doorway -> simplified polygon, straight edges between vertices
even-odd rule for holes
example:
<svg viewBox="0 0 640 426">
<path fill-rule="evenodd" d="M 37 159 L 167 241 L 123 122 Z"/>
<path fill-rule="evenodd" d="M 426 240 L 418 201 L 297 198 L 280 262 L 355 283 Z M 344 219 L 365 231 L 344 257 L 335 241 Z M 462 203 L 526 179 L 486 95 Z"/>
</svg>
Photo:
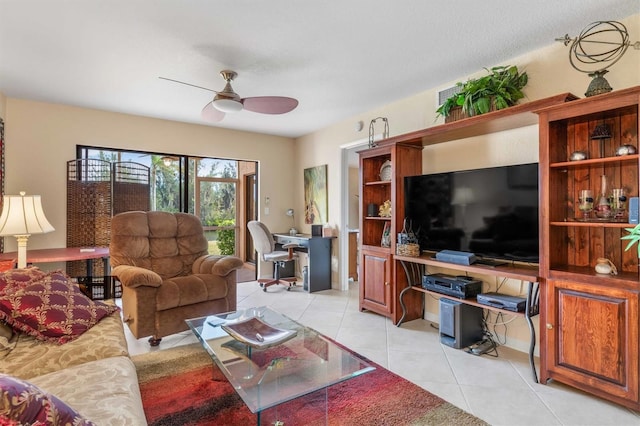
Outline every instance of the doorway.
<svg viewBox="0 0 640 426">
<path fill-rule="evenodd" d="M 247 229 L 247 225 L 249 221 L 257 219 L 257 182 L 256 173 L 246 174 L 244 178 L 245 186 L 245 218 L 244 229 Z M 245 232 L 245 256 L 246 262 L 256 265 L 256 252 L 251 235 L 247 232 Z"/>
<path fill-rule="evenodd" d="M 358 152 L 366 148 L 368 143 L 368 139 L 362 139 L 341 146 L 341 162 L 342 176 L 341 195 L 342 199 L 341 220 L 343 231 L 339 240 L 340 248 L 341 265 L 340 272 L 340 289 L 344 291 L 349 290 L 349 284 L 356 280 L 353 278 L 358 276 L 359 260 L 359 222 L 360 214 L 359 191 L 359 157 Z M 354 274 L 353 268 L 357 269 Z"/>
</svg>

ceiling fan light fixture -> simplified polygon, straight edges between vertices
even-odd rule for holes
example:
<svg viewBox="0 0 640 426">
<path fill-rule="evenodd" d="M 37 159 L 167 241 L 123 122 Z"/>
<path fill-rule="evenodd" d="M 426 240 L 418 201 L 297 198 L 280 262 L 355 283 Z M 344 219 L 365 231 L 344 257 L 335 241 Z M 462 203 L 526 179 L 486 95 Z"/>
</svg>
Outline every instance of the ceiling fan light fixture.
<svg viewBox="0 0 640 426">
<path fill-rule="evenodd" d="M 227 113 L 233 113 L 241 111 L 243 107 L 242 103 L 239 101 L 231 99 L 222 98 L 220 99 L 215 99 L 211 102 L 213 106 L 220 111 Z"/>
</svg>

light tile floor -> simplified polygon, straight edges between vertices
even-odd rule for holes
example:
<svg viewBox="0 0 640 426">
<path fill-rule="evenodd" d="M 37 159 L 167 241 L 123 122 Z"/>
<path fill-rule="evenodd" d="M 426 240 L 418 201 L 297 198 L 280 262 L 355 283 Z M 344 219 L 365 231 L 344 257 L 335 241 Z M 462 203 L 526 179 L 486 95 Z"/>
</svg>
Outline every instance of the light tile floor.
<svg viewBox="0 0 640 426">
<path fill-rule="evenodd" d="M 529 364 L 527 354 L 504 347 L 498 349 L 499 357 L 476 356 L 440 344 L 438 332 L 428 321 L 416 320 L 403 324 L 400 328 L 384 317 L 367 312 L 358 312 L 358 282 L 352 284 L 348 292 L 332 290 L 308 294 L 299 287 L 287 292 L 283 286 L 270 287 L 265 294 L 255 281 L 238 284 L 238 307 L 268 306 L 334 339 L 388 369 L 493 425 L 640 425 L 640 414 L 558 383 L 543 385 L 534 383 Z M 126 330 L 131 355 L 197 342 L 189 331 L 164 338 L 159 347 L 150 349 L 146 338 L 137 340 Z"/>
</svg>

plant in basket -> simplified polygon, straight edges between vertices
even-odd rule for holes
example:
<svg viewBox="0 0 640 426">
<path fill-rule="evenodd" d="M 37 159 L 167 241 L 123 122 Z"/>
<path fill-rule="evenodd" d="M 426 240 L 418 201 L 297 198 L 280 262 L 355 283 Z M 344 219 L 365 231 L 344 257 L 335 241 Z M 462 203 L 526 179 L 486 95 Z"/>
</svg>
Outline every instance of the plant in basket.
<svg viewBox="0 0 640 426">
<path fill-rule="evenodd" d="M 524 97 L 522 89 L 528 82 L 528 76 L 526 72 L 519 72 L 517 66 L 497 66 L 487 70 L 489 74 L 479 78 L 467 80 L 465 83 L 459 82 L 455 84 L 460 89 L 458 93 L 448 98 L 436 111 L 439 116 L 448 117 L 456 108 L 461 108 L 463 113 L 470 117 L 488 112 L 492 110 L 500 110 L 515 105 L 519 99 Z"/>
</svg>

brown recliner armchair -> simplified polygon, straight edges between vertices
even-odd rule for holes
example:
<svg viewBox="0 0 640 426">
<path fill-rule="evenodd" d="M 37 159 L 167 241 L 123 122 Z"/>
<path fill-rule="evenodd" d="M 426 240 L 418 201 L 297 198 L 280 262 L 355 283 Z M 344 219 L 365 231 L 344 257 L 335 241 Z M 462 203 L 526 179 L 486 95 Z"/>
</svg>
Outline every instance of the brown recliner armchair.
<svg viewBox="0 0 640 426">
<path fill-rule="evenodd" d="M 124 320 L 136 338 L 151 336 L 149 341 L 152 346 L 158 345 L 162 337 L 187 330 L 186 319 L 236 310 L 236 272 L 243 264 L 242 260 L 234 256 L 208 255 L 208 245 L 200 220 L 192 214 L 178 213 L 133 211 L 118 214 L 112 217 L 110 251 L 112 274 L 122 283 L 122 304 Z"/>
</svg>

